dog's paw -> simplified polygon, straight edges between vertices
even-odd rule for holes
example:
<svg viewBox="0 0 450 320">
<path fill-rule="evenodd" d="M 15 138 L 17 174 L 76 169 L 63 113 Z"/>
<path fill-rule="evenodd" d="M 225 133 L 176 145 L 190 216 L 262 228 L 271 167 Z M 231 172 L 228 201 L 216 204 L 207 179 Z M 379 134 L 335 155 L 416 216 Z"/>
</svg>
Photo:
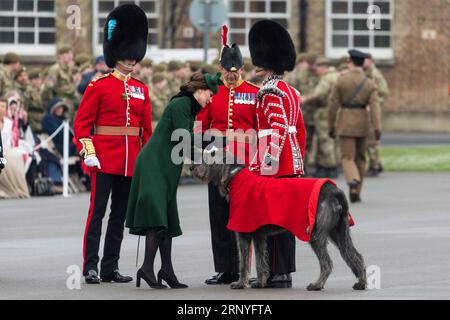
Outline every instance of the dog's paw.
<svg viewBox="0 0 450 320">
<path fill-rule="evenodd" d="M 324 287 L 316 284 L 310 284 L 309 286 L 308 284 L 307 290 L 310 291 L 321 291 L 323 288 Z"/>
<path fill-rule="evenodd" d="M 243 289 L 245 288 L 245 284 L 241 282 L 234 282 L 236 283 L 232 283 L 230 286 L 231 289 Z"/>
<path fill-rule="evenodd" d="M 365 282 L 358 282 L 354 284 L 353 289 L 359 291 L 365 290 L 367 286 Z"/>
<path fill-rule="evenodd" d="M 262 282 L 258 281 L 256 281 L 251 284 L 251 288 L 256 289 L 260 289 L 265 287 L 265 286 Z"/>
</svg>

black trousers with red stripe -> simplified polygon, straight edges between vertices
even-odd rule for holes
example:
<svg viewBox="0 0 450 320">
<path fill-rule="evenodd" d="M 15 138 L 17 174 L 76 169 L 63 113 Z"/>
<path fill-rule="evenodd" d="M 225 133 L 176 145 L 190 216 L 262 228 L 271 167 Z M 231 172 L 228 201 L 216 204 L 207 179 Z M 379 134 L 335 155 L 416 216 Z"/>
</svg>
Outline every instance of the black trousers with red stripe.
<svg viewBox="0 0 450 320">
<path fill-rule="evenodd" d="M 294 235 L 287 231 L 272 237 L 268 237 L 267 242 L 268 248 L 268 252 L 270 267 L 272 273 L 281 274 L 290 273 L 296 271 L 296 262 L 295 258 L 296 246 L 296 239 Z M 288 178 L 297 178 L 300 176 L 294 175 L 296 176 L 278 177 L 279 179 Z"/>
<path fill-rule="evenodd" d="M 89 270 L 95 270 L 98 274 L 99 251 L 102 228 L 102 224 L 110 195 L 111 195 L 111 209 L 104 244 L 103 257 L 101 261 L 101 271 L 100 276 L 107 276 L 119 268 L 118 263 L 120 256 L 120 249 L 123 238 L 124 226 L 129 194 L 131 186 L 131 177 L 93 172 L 91 175 L 91 199 L 88 219 L 86 225 L 84 237 L 84 253 L 83 274 L 86 275 Z"/>
<path fill-rule="evenodd" d="M 272 273 L 281 274 L 290 273 L 296 271 L 296 263 L 295 256 L 296 240 L 295 236 L 291 233 L 287 231 L 272 237 L 268 237 L 267 241 L 269 261 L 270 265 L 270 269 Z"/>
<path fill-rule="evenodd" d="M 239 259 L 235 236 L 234 233 L 227 228 L 229 217 L 229 205 L 225 198 L 221 196 L 217 186 L 213 183 L 209 183 L 208 188 L 209 212 L 211 232 L 211 239 L 215 272 L 230 272 L 239 273 Z"/>
</svg>

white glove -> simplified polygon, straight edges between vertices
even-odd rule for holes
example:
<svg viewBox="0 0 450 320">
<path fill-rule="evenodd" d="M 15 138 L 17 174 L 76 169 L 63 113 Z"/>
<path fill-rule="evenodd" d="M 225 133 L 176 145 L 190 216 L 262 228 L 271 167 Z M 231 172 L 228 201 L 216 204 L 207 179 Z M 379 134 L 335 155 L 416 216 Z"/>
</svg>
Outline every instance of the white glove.
<svg viewBox="0 0 450 320">
<path fill-rule="evenodd" d="M 218 149 L 217 147 L 213 145 L 211 148 L 207 149 L 204 150 L 204 153 L 211 155 L 211 154 L 216 152 L 219 151 L 219 147 Z"/>
<path fill-rule="evenodd" d="M 96 168 L 101 169 L 100 163 L 97 157 L 96 156 L 92 156 L 85 159 L 84 160 L 85 165 L 88 167 L 98 167 Z"/>
</svg>

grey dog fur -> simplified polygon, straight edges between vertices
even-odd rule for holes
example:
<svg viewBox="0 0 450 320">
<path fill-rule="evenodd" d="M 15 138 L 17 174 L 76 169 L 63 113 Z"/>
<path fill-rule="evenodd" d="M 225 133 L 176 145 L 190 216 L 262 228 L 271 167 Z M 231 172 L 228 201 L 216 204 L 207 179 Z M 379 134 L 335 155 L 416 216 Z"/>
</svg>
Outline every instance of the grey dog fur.
<svg viewBox="0 0 450 320">
<path fill-rule="evenodd" d="M 328 182 L 321 189 L 318 203 L 315 223 L 309 244 L 319 260 L 320 268 L 320 274 L 318 280 L 307 287 L 307 291 L 317 291 L 322 290 L 333 268 L 333 264 L 328 252 L 327 247 L 329 240 L 336 245 L 343 259 L 359 281 L 353 285 L 353 290 L 365 290 L 367 285 L 366 276 L 366 269 L 363 257 L 354 246 L 350 234 L 348 219 L 348 203 L 344 192 Z M 252 288 L 265 288 L 270 272 L 267 253 L 267 237 L 281 233 L 286 230 L 277 226 L 269 225 L 260 228 L 252 233 L 245 233 L 235 232 L 236 236 L 240 262 L 240 281 L 231 284 L 231 289 L 243 289 L 249 286 L 248 268 L 250 247 L 253 241 L 255 253 L 257 276 L 257 281 L 251 284 Z M 203 163 L 193 165 L 191 169 L 194 175 L 201 180 L 215 183 L 219 188 L 221 194 L 229 200 L 229 195 L 227 187 L 232 178 L 242 170 L 244 166 L 217 163 L 217 161 L 203 161 Z"/>
</svg>

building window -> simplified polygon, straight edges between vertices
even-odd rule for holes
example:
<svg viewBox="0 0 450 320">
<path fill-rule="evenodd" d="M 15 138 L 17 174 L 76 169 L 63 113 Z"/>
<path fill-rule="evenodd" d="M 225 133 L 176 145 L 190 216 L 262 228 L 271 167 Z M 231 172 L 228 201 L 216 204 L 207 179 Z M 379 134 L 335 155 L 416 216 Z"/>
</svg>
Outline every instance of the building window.
<svg viewBox="0 0 450 320">
<path fill-rule="evenodd" d="M 326 16 L 327 32 L 326 48 L 328 57 L 333 58 L 339 58 L 347 54 L 348 48 L 356 48 L 366 52 L 370 52 L 377 59 L 393 59 L 392 30 L 394 4 L 394 0 L 368 0 L 364 1 L 358 0 L 327 0 Z"/>
<path fill-rule="evenodd" d="M 291 0 L 245 0 L 241 1 L 233 0 L 229 0 L 225 2 L 228 4 L 229 14 L 228 14 L 230 30 L 230 42 L 236 43 L 247 48 L 248 44 L 248 33 L 252 25 L 256 22 L 262 19 L 270 19 L 278 22 L 286 28 L 289 28 L 289 21 L 291 13 Z"/>
<path fill-rule="evenodd" d="M 94 9 L 93 11 L 94 19 L 93 36 L 94 46 L 96 54 L 102 54 L 103 30 L 107 17 L 110 11 L 117 6 L 127 3 L 134 3 L 142 8 L 147 15 L 149 28 L 148 43 L 149 46 L 157 46 L 158 42 L 158 27 L 159 5 L 159 0 L 136 0 L 132 1 L 114 0 L 93 0 Z"/>
<path fill-rule="evenodd" d="M 32 55 L 49 55 L 54 54 L 56 29 L 55 24 L 55 0 L 0 0 L 0 51 L 14 51 L 19 54 Z"/>
</svg>

